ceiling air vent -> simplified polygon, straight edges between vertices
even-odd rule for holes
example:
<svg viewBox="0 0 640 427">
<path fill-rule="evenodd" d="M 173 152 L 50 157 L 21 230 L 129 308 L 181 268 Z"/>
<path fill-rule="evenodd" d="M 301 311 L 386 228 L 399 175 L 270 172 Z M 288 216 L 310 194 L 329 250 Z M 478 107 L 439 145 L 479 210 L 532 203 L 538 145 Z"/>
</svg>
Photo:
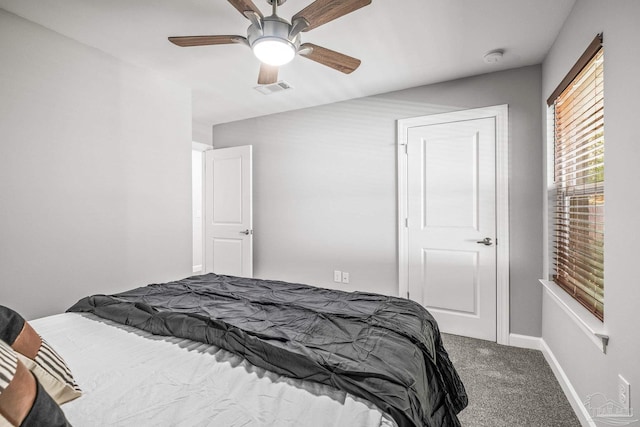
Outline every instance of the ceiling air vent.
<svg viewBox="0 0 640 427">
<path fill-rule="evenodd" d="M 293 89 L 291 85 L 281 79 L 280 81 L 272 84 L 262 85 L 255 87 L 257 91 L 265 95 L 269 95 L 274 93 Z"/>
</svg>

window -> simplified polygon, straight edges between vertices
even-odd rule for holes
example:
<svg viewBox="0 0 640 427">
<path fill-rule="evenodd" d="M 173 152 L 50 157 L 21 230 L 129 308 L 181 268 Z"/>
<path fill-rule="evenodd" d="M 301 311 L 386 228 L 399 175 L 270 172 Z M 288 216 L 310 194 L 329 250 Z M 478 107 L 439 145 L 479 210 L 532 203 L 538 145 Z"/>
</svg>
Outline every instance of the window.
<svg viewBox="0 0 640 427">
<path fill-rule="evenodd" d="M 554 139 L 554 160 L 555 204 L 552 214 L 554 250 L 552 280 L 565 290 L 598 318 L 603 321 L 604 312 L 604 111 L 602 35 L 598 35 L 570 72 L 548 100 L 553 119 Z"/>
</svg>

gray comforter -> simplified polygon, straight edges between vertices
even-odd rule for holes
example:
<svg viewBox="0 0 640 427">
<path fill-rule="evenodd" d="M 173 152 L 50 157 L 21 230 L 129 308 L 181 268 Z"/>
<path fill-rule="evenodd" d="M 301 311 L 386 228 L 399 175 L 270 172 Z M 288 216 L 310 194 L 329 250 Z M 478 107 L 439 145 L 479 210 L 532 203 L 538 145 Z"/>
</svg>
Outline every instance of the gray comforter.
<svg viewBox="0 0 640 427">
<path fill-rule="evenodd" d="M 109 296 L 97 295 L 84 298 L 67 311 L 85 312 L 161 335 L 170 335 L 216 345 L 241 355 L 253 364 L 283 375 L 328 384 L 370 401 L 392 416 L 400 426 L 460 426 L 456 414 L 468 404 L 466 392 L 443 346 L 436 321 L 420 304 L 404 299 L 360 292 L 351 293 L 291 283 L 208 274 L 163 284 L 156 284 Z"/>
</svg>

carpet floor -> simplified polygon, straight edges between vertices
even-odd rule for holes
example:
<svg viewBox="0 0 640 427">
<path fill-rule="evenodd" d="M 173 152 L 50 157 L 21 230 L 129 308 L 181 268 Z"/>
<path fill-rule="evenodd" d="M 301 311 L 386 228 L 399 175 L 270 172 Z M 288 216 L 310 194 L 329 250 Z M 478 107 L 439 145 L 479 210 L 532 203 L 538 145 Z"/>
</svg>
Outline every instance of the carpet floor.
<svg viewBox="0 0 640 427">
<path fill-rule="evenodd" d="M 554 375 L 540 351 L 499 345 L 492 342 L 447 334 L 443 334 L 444 345 L 465 386 L 469 399 L 469 405 L 458 415 L 463 427 L 580 427 L 579 422 Z"/>
</svg>

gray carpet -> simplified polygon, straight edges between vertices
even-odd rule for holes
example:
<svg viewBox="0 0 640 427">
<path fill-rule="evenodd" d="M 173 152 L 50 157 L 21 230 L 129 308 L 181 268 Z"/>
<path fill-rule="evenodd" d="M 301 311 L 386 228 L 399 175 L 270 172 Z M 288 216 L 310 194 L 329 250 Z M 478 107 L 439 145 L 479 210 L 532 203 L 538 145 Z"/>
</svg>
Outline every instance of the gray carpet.
<svg viewBox="0 0 640 427">
<path fill-rule="evenodd" d="M 452 361 L 464 384 L 469 397 L 469 406 L 458 415 L 463 427 L 523 427 L 527 426 L 546 427 L 579 427 L 580 424 L 546 360 L 540 351 L 503 346 L 492 342 L 446 334 L 443 334 L 443 341 Z"/>
</svg>

